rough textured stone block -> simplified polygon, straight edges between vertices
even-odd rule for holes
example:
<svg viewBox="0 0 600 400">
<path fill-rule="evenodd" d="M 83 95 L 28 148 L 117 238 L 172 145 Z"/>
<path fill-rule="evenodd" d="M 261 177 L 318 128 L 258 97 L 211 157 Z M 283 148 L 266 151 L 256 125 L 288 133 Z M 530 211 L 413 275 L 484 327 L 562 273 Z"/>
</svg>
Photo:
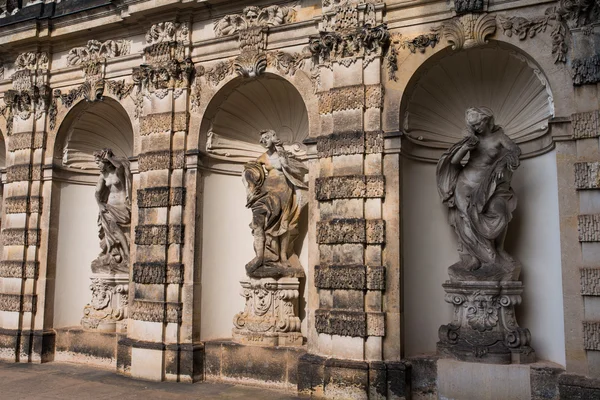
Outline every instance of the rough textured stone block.
<svg viewBox="0 0 600 400">
<path fill-rule="evenodd" d="M 33 136 L 31 132 L 21 132 L 9 136 L 8 141 L 8 151 L 12 152 L 20 150 L 29 149 L 39 149 L 44 148 L 45 144 L 45 137 L 44 132 L 36 132 Z"/>
<path fill-rule="evenodd" d="M 340 111 L 356 109 L 360 109 L 364 107 L 365 103 L 365 88 L 361 85 L 353 85 L 355 86 L 350 86 L 331 89 L 330 91 L 318 93 L 319 103 L 319 114 L 329 114 L 336 111 Z"/>
<path fill-rule="evenodd" d="M 183 168 L 185 161 L 185 155 L 183 151 L 157 151 L 155 152 L 149 152 L 140 154 L 138 160 L 138 166 L 139 172 L 143 172 L 170 169 L 178 169 Z"/>
<path fill-rule="evenodd" d="M 334 219 L 317 222 L 317 242 L 320 244 L 335 244 L 354 243 L 381 244 L 385 243 L 385 221 L 381 220 L 367 220 L 359 218 L 349 218 L 345 219 Z"/>
<path fill-rule="evenodd" d="M 133 282 L 143 284 L 179 284 L 183 283 L 183 264 L 176 263 L 165 265 L 164 263 L 156 262 L 150 262 L 146 263 L 135 263 L 133 266 Z"/>
<path fill-rule="evenodd" d="M 151 322 L 181 323 L 182 303 L 174 303 L 155 301 L 148 301 L 134 300 L 130 307 L 130 318 L 135 320 Z"/>
<path fill-rule="evenodd" d="M 578 216 L 578 222 L 579 242 L 596 242 L 600 241 L 600 215 L 595 214 L 593 215 L 582 215 Z"/>
<path fill-rule="evenodd" d="M 386 281 L 385 276 L 386 274 L 384 266 L 367 266 L 367 272 L 366 279 L 367 277 L 366 286 L 367 290 L 381 290 L 381 291 L 385 290 L 386 285 Z"/>
<path fill-rule="evenodd" d="M 596 189 L 600 188 L 600 177 L 599 172 L 600 166 L 600 162 L 584 162 L 580 163 L 575 163 L 575 187 L 578 189 Z"/>
<path fill-rule="evenodd" d="M 138 208 L 146 208 L 163 207 L 184 205 L 185 195 L 185 188 L 154 187 L 154 188 L 139 189 L 137 193 Z"/>
<path fill-rule="evenodd" d="M 351 175 L 349 176 L 338 176 L 322 178 L 317 178 L 315 182 L 315 189 L 317 200 L 324 201 L 336 199 L 355 198 L 380 198 L 385 196 L 385 190 L 384 177 L 380 175 L 373 176 L 357 175 Z"/>
<path fill-rule="evenodd" d="M 2 231 L 2 237 L 4 246 L 36 246 L 39 244 L 39 240 L 40 230 L 38 229 L 7 228 Z"/>
<path fill-rule="evenodd" d="M 315 268 L 315 287 L 322 289 L 348 289 L 361 290 L 366 289 L 366 267 L 363 265 L 343 265 L 321 266 L 317 265 Z"/>
<path fill-rule="evenodd" d="M 592 138 L 600 136 L 600 126 L 599 122 L 600 118 L 600 110 L 595 110 L 595 111 L 573 114 L 571 118 L 572 128 L 572 134 L 573 138 L 578 139 Z"/>
<path fill-rule="evenodd" d="M 352 131 L 350 132 L 344 132 L 332 134 L 325 136 L 321 136 L 317 138 L 317 154 L 319 158 L 329 157 L 342 155 L 361 154 L 365 153 L 365 144 L 364 133 L 361 131 Z"/>
<path fill-rule="evenodd" d="M 7 278 L 18 278 L 37 279 L 38 273 L 38 268 L 39 262 L 33 261 L 16 261 L 6 260 L 4 261 L 0 261 L 0 277 Z"/>
<path fill-rule="evenodd" d="M 383 132 L 379 131 L 372 132 L 365 132 L 365 153 L 370 154 L 379 153 L 383 152 L 384 145 L 383 136 Z"/>
<path fill-rule="evenodd" d="M 37 180 L 41 180 L 42 174 L 42 165 L 21 164 L 17 164 L 7 167 L 7 182 L 10 183 L 16 182 Z"/>
<path fill-rule="evenodd" d="M 584 321 L 583 323 L 584 345 L 585 350 L 600 350 L 600 322 L 594 321 Z"/>
<path fill-rule="evenodd" d="M 322 333 L 334 335 L 357 337 L 366 337 L 367 335 L 366 313 L 358 311 L 347 311 L 329 310 L 317 309 L 315 313 L 315 326 L 318 333 Z"/>
<path fill-rule="evenodd" d="M 187 122 L 187 112 L 178 112 L 176 113 L 166 112 L 164 113 L 158 113 L 140 117 L 140 135 L 145 136 L 154 133 L 168 132 L 172 130 L 174 132 L 186 130 Z"/>
<path fill-rule="evenodd" d="M 31 295 L 9 294 L 0 293 L 0 311 L 19 312 L 21 311 L 26 312 L 31 312 L 35 313 L 35 309 L 36 305 L 37 297 L 36 295 Z"/>
<path fill-rule="evenodd" d="M 581 294 L 591 296 L 600 296 L 600 269 L 594 268 L 584 268 L 580 270 L 581 278 Z"/>
<path fill-rule="evenodd" d="M 13 196 L 5 199 L 5 210 L 6 214 L 29 213 L 36 213 L 41 212 L 42 206 L 43 198 L 39 196 Z"/>
<path fill-rule="evenodd" d="M 184 225 L 140 225 L 135 227 L 135 244 L 140 245 L 156 245 L 179 244 L 183 243 L 184 229 Z"/>
</svg>

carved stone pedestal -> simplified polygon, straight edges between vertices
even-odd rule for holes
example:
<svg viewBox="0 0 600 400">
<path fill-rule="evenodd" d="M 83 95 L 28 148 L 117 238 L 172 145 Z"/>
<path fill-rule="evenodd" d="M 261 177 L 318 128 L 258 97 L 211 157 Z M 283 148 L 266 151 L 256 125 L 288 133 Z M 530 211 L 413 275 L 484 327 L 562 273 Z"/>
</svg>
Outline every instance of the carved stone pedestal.
<svg viewBox="0 0 600 400">
<path fill-rule="evenodd" d="M 84 316 L 81 321 L 82 327 L 89 330 L 95 330 L 105 332 L 126 332 L 127 328 L 126 320 L 127 316 L 128 290 L 129 276 L 126 274 L 93 274 L 91 278 L 91 283 L 90 287 L 92 294 L 92 299 L 90 303 L 84 307 Z"/>
<path fill-rule="evenodd" d="M 300 319 L 297 315 L 299 291 L 299 278 L 285 277 L 277 279 L 271 278 L 254 279 L 250 278 L 240 282 L 242 286 L 242 296 L 246 299 L 245 310 L 234 317 L 233 341 L 238 343 L 265 346 L 300 346 L 303 342 Z"/>
<path fill-rule="evenodd" d="M 472 281 L 448 283 L 442 284 L 446 292 L 445 301 L 454 305 L 454 319 L 450 324 L 440 326 L 439 335 L 440 340 L 437 345 L 438 353 L 464 361 L 501 364 L 520 363 L 529 363 L 535 361 L 535 353 L 529 345 L 530 341 L 530 330 L 518 326 L 515 315 L 514 306 L 520 304 L 523 288 L 522 283 L 517 281 L 503 282 L 484 281 L 480 282 Z"/>
</svg>

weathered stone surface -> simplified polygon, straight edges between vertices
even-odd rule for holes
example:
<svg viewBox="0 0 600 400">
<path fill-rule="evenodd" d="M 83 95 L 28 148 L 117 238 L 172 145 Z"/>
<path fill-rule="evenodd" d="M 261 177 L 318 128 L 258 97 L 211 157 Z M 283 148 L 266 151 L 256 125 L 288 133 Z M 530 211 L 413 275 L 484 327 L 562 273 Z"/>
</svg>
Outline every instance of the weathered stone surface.
<svg viewBox="0 0 600 400">
<path fill-rule="evenodd" d="M 588 84 L 595 84 L 600 82 L 600 55 L 596 53 L 596 55 L 586 58 L 572 60 L 572 69 L 573 85 L 578 86 Z"/>
<path fill-rule="evenodd" d="M 0 293 L 0 311 L 19 312 L 21 311 L 26 312 L 35 312 L 35 308 L 37 296 L 33 295 L 8 294 Z"/>
<path fill-rule="evenodd" d="M 382 153 L 384 145 L 383 138 L 383 133 L 380 131 L 374 131 L 370 132 L 365 132 L 365 153 L 369 154 L 378 153 Z"/>
<path fill-rule="evenodd" d="M 164 113 L 151 114 L 149 115 L 140 117 L 140 135 L 143 136 L 149 135 L 155 133 L 167 132 L 171 131 L 175 132 L 180 131 L 185 131 L 187 124 L 187 112 L 178 112 L 174 113 L 168 112 Z"/>
<path fill-rule="evenodd" d="M 360 154 L 365 153 L 365 142 L 364 133 L 360 131 L 354 131 L 350 132 L 344 132 L 332 134 L 325 136 L 321 136 L 317 138 L 317 153 L 319 158 L 343 155 Z"/>
<path fill-rule="evenodd" d="M 356 218 L 351 218 L 347 219 L 334 219 L 317 222 L 317 242 L 321 244 L 367 243 L 368 244 L 381 244 L 385 242 L 385 221 L 381 220 L 368 220 Z"/>
<path fill-rule="evenodd" d="M 169 169 L 169 168 L 176 169 L 183 168 L 185 161 L 185 156 L 183 151 L 175 151 L 171 152 L 167 151 L 158 151 L 154 152 L 141 153 L 138 160 L 138 167 L 140 172 L 144 172 L 151 171 Z"/>
<path fill-rule="evenodd" d="M 578 215 L 578 222 L 579 242 L 595 242 L 600 241 L 600 215 L 596 214 L 592 215 Z"/>
<path fill-rule="evenodd" d="M 530 369 L 530 376 L 531 398 L 533 400 L 554 400 L 559 399 L 559 387 L 558 382 L 559 376 L 565 371 L 561 368 L 552 366 L 533 364 Z"/>
<path fill-rule="evenodd" d="M 572 135 L 574 139 L 582 139 L 598 137 L 600 136 L 600 126 L 599 122 L 600 118 L 600 110 L 595 110 L 595 111 L 573 114 L 571 117 L 572 131 Z"/>
<path fill-rule="evenodd" d="M 575 187 L 578 189 L 596 189 L 600 188 L 600 177 L 599 172 L 600 166 L 600 162 L 582 162 L 574 164 L 575 172 Z"/>
<path fill-rule="evenodd" d="M 184 227 L 183 225 L 138 225 L 135 229 L 135 244 L 140 245 L 156 245 L 179 244 L 183 243 Z"/>
<path fill-rule="evenodd" d="M 37 213 L 41 212 L 42 208 L 42 204 L 43 198 L 39 196 L 16 196 L 12 197 L 5 198 L 5 210 L 6 214 L 29 213 Z"/>
<path fill-rule="evenodd" d="M 578 375 L 570 374 L 561 374 L 558 379 L 560 399 L 586 399 L 594 400 L 600 398 L 600 379 L 594 378 L 590 378 Z"/>
<path fill-rule="evenodd" d="M 42 169 L 41 165 L 18 164 L 7 167 L 7 182 L 10 183 L 23 181 L 40 180 L 42 175 Z"/>
<path fill-rule="evenodd" d="M 61 361 L 71 361 L 75 362 L 83 359 L 106 366 L 106 363 L 112 363 L 116 359 L 117 341 L 118 337 L 116 333 L 111 333 L 85 330 L 79 327 L 67 328 L 57 329 L 56 342 L 56 350 L 59 354 Z"/>
<path fill-rule="evenodd" d="M 155 187 L 153 188 L 139 189 L 137 193 L 138 208 L 146 208 L 163 207 L 183 205 L 185 198 L 185 188 L 177 187 L 170 188 L 168 187 Z"/>
<path fill-rule="evenodd" d="M 318 333 L 321 333 L 335 335 L 357 337 L 367 337 L 367 320 L 366 313 L 358 311 L 347 311 L 331 310 L 317 309 L 315 313 L 315 327 Z"/>
<path fill-rule="evenodd" d="M 459 14 L 470 13 L 475 12 L 479 12 L 483 11 L 484 4 L 482 0 L 454 0 L 455 10 L 458 15 Z"/>
<path fill-rule="evenodd" d="M 330 91 L 318 93 L 319 101 L 319 114 L 328 114 L 332 112 L 364 108 L 365 102 L 365 88 L 361 85 L 357 85 L 351 86 L 331 89 Z"/>
<path fill-rule="evenodd" d="M 39 243 L 39 238 L 40 230 L 38 229 L 7 228 L 2 231 L 3 244 L 6 246 L 15 246 L 19 245 L 24 246 L 37 246 Z"/>
<path fill-rule="evenodd" d="M 0 262 L 0 277 L 7 278 L 20 278 L 35 279 L 37 278 L 38 268 L 39 262 L 35 261 L 15 261 L 5 260 Z"/>
<path fill-rule="evenodd" d="M 584 346 L 586 350 L 596 350 L 596 351 L 600 350 L 600 322 L 594 321 L 583 321 Z"/>
<path fill-rule="evenodd" d="M 380 198 L 385 196 L 385 184 L 384 177 L 380 175 L 350 175 L 348 176 L 338 176 L 322 178 L 317 178 L 315 182 L 315 189 L 317 200 L 324 201 L 335 199 L 354 198 Z"/>
<path fill-rule="evenodd" d="M 362 265 L 341 265 L 323 266 L 317 265 L 315 268 L 315 286 L 320 289 L 335 289 L 358 290 L 362 290 L 366 289 L 366 266 Z"/>
<path fill-rule="evenodd" d="M 133 280 L 135 283 L 146 284 L 179 284 L 183 283 L 183 271 L 184 267 L 183 264 L 175 263 L 166 265 L 163 263 L 135 263 L 133 266 Z"/>
<path fill-rule="evenodd" d="M 134 300 L 130 307 L 130 318 L 135 320 L 151 322 L 174 323 L 181 323 L 182 303 L 175 303 L 156 301 L 150 301 Z"/>
<path fill-rule="evenodd" d="M 581 294 L 589 296 L 600 296 L 600 269 L 592 268 L 583 268 L 580 270 L 581 276 Z"/>
<path fill-rule="evenodd" d="M 384 266 L 367 266 L 366 285 L 367 290 L 378 290 L 383 291 L 386 287 L 386 270 Z"/>
<path fill-rule="evenodd" d="M 381 312 L 370 312 L 366 314 L 367 332 L 367 336 L 372 336 L 381 337 L 385 336 L 385 313 Z"/>
<path fill-rule="evenodd" d="M 418 356 L 416 357 L 412 357 L 407 360 L 410 364 L 411 368 L 410 381 L 410 389 L 412 394 L 412 398 L 421 399 L 437 399 L 437 381 L 438 377 L 437 364 L 437 357 L 433 356 Z"/>
<path fill-rule="evenodd" d="M 365 108 L 376 108 L 383 109 L 384 91 L 384 87 L 379 84 L 375 85 L 369 85 L 365 86 Z"/>
<path fill-rule="evenodd" d="M 39 149 L 44 148 L 45 144 L 45 136 L 43 132 L 37 132 L 33 134 L 29 132 L 23 132 L 19 133 L 16 133 L 8 137 L 8 151 L 14 152 L 14 151 L 26 149 Z"/>
</svg>

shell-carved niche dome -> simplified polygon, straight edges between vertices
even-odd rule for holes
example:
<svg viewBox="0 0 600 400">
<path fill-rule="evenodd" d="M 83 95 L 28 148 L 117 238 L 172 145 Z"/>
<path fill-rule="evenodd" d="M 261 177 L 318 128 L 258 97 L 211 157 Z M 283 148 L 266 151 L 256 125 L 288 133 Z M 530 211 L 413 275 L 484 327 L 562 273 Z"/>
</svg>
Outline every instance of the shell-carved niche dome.
<svg viewBox="0 0 600 400">
<path fill-rule="evenodd" d="M 207 135 L 206 150 L 211 157 L 232 162 L 245 162 L 255 159 L 266 150 L 259 143 L 259 131 L 266 129 L 276 130 L 278 136 L 283 142 L 286 149 L 300 159 L 306 158 L 306 147 L 301 143 L 308 135 L 309 130 L 307 109 L 301 96 L 290 83 L 280 78 L 263 76 L 257 79 L 246 81 L 234 89 L 222 100 L 215 113 Z"/>
<path fill-rule="evenodd" d="M 116 156 L 123 157 L 130 157 L 133 153 L 133 131 L 128 115 L 119 103 L 111 99 L 105 98 L 104 101 L 89 103 L 82 103 L 83 109 L 79 111 L 69 125 L 62 151 L 62 165 L 71 168 L 87 170 L 93 170 L 98 168 L 93 155 L 94 151 L 105 148 L 111 148 Z"/>
<path fill-rule="evenodd" d="M 403 125 L 406 141 L 405 151 L 408 155 L 429 161 L 437 161 L 442 152 L 465 136 L 464 111 L 470 107 L 486 106 L 493 111 L 496 124 L 502 127 L 507 135 L 520 145 L 524 157 L 536 155 L 550 148 L 552 143 L 548 134 L 548 123 L 554 112 L 553 99 L 546 80 L 538 68 L 521 54 L 498 47 L 472 49 L 455 53 L 442 59 L 422 74 L 408 95 L 408 101 L 404 109 Z"/>
</svg>

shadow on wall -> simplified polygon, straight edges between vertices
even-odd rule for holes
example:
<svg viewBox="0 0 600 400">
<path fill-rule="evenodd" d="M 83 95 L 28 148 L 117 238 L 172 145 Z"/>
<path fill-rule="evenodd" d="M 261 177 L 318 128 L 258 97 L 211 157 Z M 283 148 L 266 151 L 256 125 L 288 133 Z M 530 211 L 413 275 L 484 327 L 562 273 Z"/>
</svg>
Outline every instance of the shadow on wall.
<svg viewBox="0 0 600 400">
<path fill-rule="evenodd" d="M 564 326 L 562 298 L 561 264 L 556 163 L 554 151 L 544 155 L 523 161 L 513 178 L 512 185 L 518 197 L 518 205 L 509 228 L 505 249 L 523 263 L 521 278 L 525 286 L 522 305 L 516 310 L 521 325 L 532 332 L 532 345 L 539 358 L 565 365 Z M 436 352 L 438 326 L 449 322 L 452 317 L 452 307 L 444 301 L 443 282 L 448 279 L 447 268 L 458 259 L 455 234 L 448 223 L 447 214 L 437 192 L 435 173 L 436 165 L 403 158 L 403 207 L 404 301 L 405 357 Z"/>
</svg>

